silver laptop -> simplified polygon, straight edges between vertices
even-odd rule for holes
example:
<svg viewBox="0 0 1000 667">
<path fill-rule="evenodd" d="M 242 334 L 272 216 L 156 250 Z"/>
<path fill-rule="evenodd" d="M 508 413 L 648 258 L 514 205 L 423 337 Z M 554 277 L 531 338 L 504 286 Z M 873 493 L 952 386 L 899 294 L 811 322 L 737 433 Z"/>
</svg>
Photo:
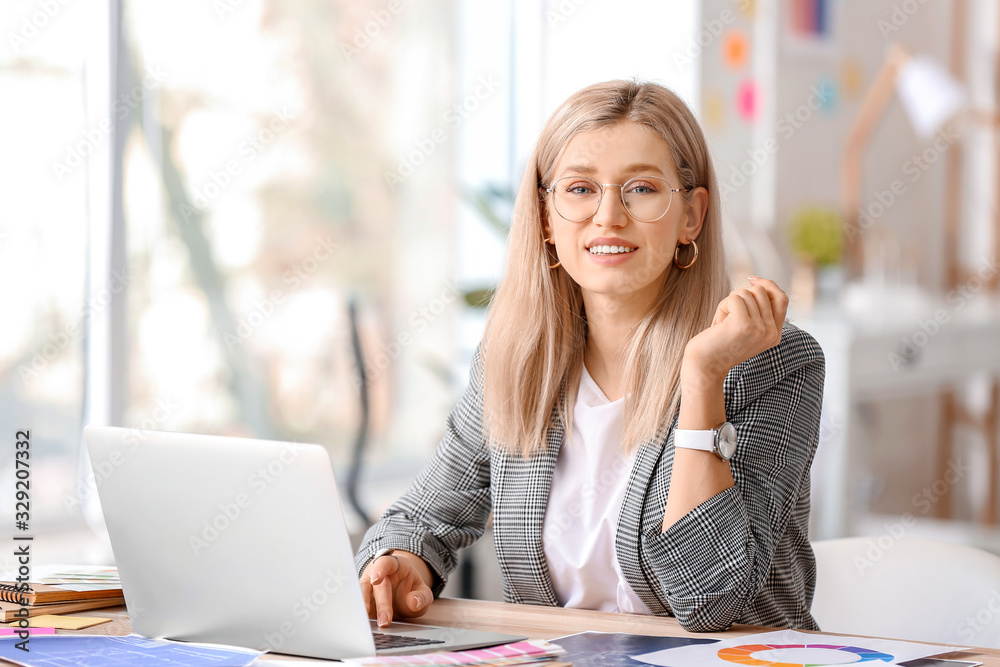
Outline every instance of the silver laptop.
<svg viewBox="0 0 1000 667">
<path fill-rule="evenodd" d="M 87 425 L 84 434 L 132 625 L 137 634 L 181 640 L 222 643 L 319 658 L 365 657 L 377 654 L 454 650 L 518 641 L 524 637 L 462 629 L 395 623 L 381 630 L 367 617 L 336 483 L 327 452 L 322 446 L 211 436 L 176 434 Z M 376 640 L 405 644 L 376 650 Z"/>
</svg>

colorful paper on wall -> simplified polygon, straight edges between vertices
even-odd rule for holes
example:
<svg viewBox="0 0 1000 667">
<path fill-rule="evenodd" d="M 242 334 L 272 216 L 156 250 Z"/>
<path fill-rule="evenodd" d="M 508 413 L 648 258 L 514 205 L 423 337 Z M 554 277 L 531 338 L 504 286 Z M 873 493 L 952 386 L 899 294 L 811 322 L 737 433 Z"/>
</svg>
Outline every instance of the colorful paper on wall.
<svg viewBox="0 0 1000 667">
<path fill-rule="evenodd" d="M 720 130 L 725 126 L 726 112 L 726 106 L 722 96 L 717 90 L 705 91 L 703 106 L 703 122 L 709 126 L 712 130 Z"/>
<path fill-rule="evenodd" d="M 732 69 L 737 70 L 744 68 L 748 62 L 750 48 L 748 39 L 746 35 L 742 30 L 737 29 L 733 29 L 724 34 L 722 49 L 724 63 Z"/>
<path fill-rule="evenodd" d="M 758 109 L 758 89 L 756 81 L 752 79 L 747 79 L 740 84 L 736 93 L 736 106 L 739 114 L 746 122 L 753 122 L 756 117 Z"/>
<path fill-rule="evenodd" d="M 830 31 L 829 8 L 829 0 L 789 0 L 788 4 L 789 18 L 788 22 L 792 32 L 804 37 L 826 37 Z"/>
</svg>

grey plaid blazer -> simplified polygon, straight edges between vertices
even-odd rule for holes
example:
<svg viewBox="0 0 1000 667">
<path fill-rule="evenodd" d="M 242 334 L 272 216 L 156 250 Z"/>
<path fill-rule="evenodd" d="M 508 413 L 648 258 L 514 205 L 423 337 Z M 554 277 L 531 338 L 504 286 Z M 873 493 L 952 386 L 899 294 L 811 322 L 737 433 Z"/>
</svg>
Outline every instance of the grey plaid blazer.
<svg viewBox="0 0 1000 667">
<path fill-rule="evenodd" d="M 817 445 L 825 369 L 823 353 L 813 337 L 786 322 L 780 344 L 733 368 L 724 384 L 726 413 L 738 432 L 739 447 L 730 464 L 736 484 L 699 505 L 662 533 L 662 525 L 674 454 L 672 427 L 665 439 L 648 441 L 639 451 L 631 471 L 619 518 L 615 543 L 618 562 L 632 589 L 655 615 L 674 615 L 688 631 L 718 631 L 738 623 L 817 630 L 810 611 L 815 582 L 815 562 L 808 538 L 810 502 L 810 468 Z M 439 594 L 449 573 L 456 565 L 456 551 L 482 537 L 491 510 L 497 555 L 502 572 L 504 597 L 509 602 L 557 606 L 542 547 L 542 528 L 554 466 L 563 438 L 562 428 L 550 428 L 546 449 L 530 458 L 485 445 L 482 429 L 481 366 L 478 353 L 472 364 L 469 387 L 446 421 L 446 432 L 430 462 L 422 470 L 408 491 L 368 531 L 355 559 L 359 574 L 381 548 L 400 548 L 422 556 L 435 575 L 434 596 Z"/>
</svg>

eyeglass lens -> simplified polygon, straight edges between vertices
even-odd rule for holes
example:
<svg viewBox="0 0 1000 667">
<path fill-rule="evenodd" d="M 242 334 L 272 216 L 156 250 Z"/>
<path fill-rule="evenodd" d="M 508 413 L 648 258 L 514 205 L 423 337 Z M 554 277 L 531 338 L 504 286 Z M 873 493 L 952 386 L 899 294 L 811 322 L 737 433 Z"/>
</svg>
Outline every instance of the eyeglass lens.
<svg viewBox="0 0 1000 667">
<path fill-rule="evenodd" d="M 672 200 L 672 188 L 666 180 L 654 177 L 639 177 L 628 180 L 621 188 L 621 199 L 629 214 L 638 221 L 651 222 L 662 218 L 668 210 Z M 581 222 L 590 218 L 598 211 L 603 196 L 603 187 L 591 179 L 579 177 L 564 177 L 556 181 L 551 188 L 556 211 L 565 219 L 575 222 Z"/>
</svg>

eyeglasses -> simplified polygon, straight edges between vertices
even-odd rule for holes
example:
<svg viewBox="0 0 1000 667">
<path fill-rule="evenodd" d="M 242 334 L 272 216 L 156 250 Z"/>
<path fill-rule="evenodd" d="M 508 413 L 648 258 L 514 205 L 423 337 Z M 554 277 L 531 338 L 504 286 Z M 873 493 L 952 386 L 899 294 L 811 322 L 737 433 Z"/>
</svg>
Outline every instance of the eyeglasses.
<svg viewBox="0 0 1000 667">
<path fill-rule="evenodd" d="M 588 178 L 576 176 L 568 176 L 556 180 L 546 191 L 552 195 L 554 207 L 561 217 L 572 222 L 583 222 L 596 214 L 602 201 L 605 187 L 620 187 L 621 200 L 626 210 L 631 217 L 640 222 L 653 222 L 662 218 L 669 210 L 674 192 L 686 192 L 690 189 L 671 188 L 670 183 L 664 179 L 657 177 L 635 177 L 623 184 L 600 184 Z"/>
</svg>

